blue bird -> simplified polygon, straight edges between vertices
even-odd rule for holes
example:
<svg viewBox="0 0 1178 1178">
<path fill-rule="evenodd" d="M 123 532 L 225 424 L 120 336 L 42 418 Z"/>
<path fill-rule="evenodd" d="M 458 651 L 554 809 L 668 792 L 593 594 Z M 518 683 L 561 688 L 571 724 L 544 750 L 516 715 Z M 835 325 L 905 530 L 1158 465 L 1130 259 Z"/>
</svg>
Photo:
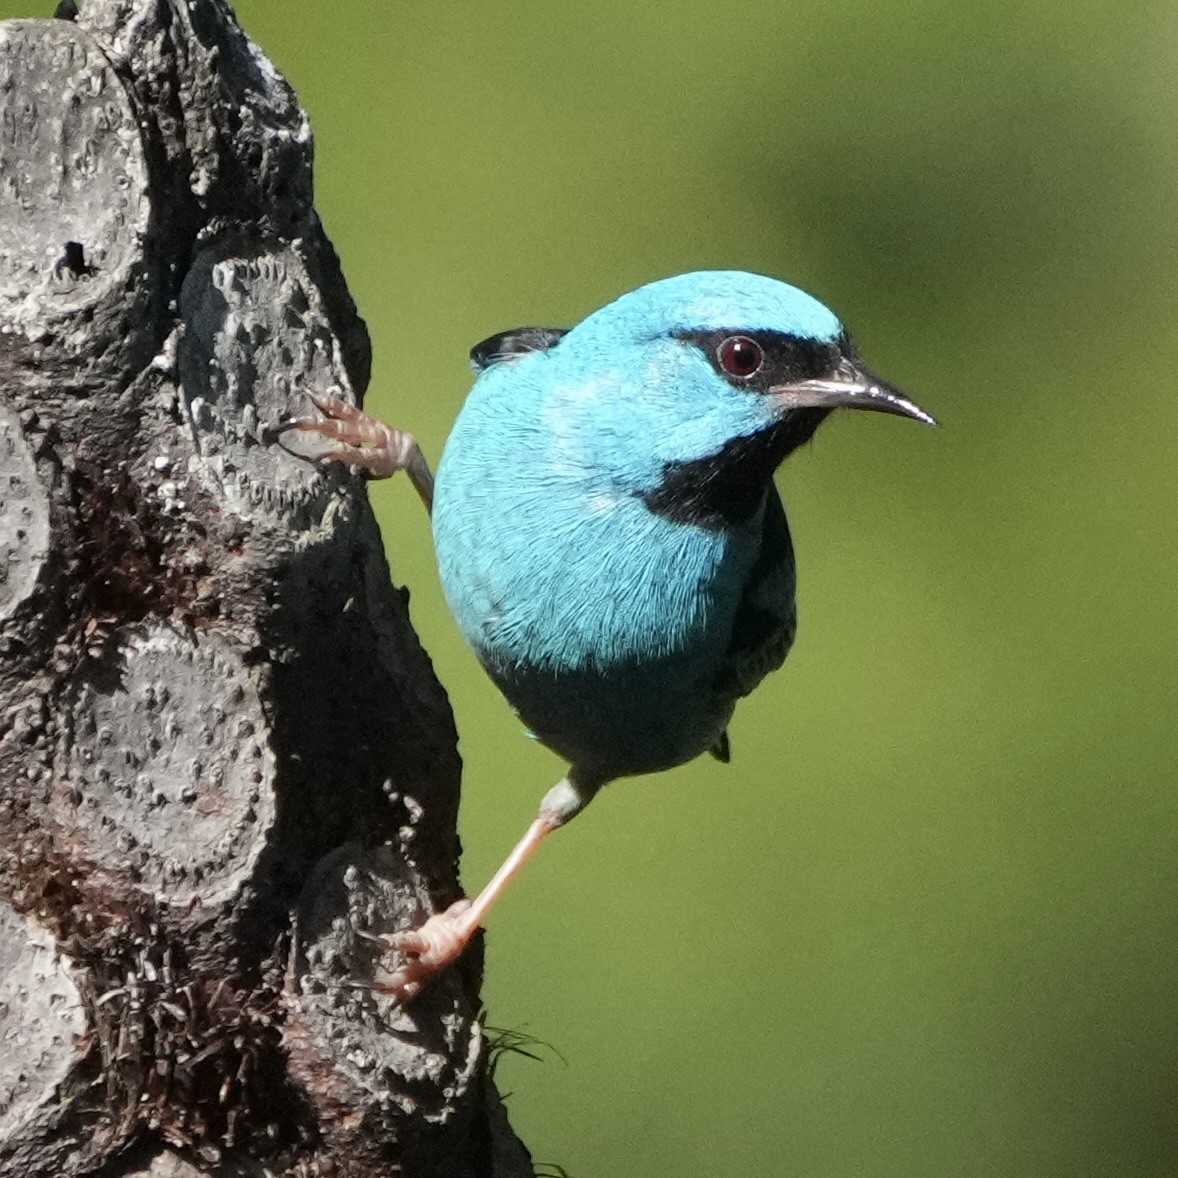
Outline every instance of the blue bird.
<svg viewBox="0 0 1178 1178">
<path fill-rule="evenodd" d="M 428 978 L 458 957 L 507 883 L 545 836 L 577 815 L 608 781 L 680 765 L 706 752 L 728 761 L 727 727 L 737 702 L 785 660 L 796 631 L 794 555 L 785 514 L 772 478 L 776 469 L 838 407 L 878 410 L 932 424 L 932 417 L 865 368 L 838 317 L 805 292 L 769 277 L 729 271 L 690 273 L 645 285 L 594 313 L 572 329 L 522 328 L 497 335 L 472 349 L 477 378 L 446 444 L 435 483 L 415 441 L 334 397 L 314 399 L 324 418 L 291 420 L 288 425 L 328 436 L 336 445 L 326 456 L 384 476 L 404 468 L 430 508 L 441 583 L 459 629 L 488 673 L 535 736 L 569 763 L 569 773 L 547 794 L 526 834 L 482 893 L 389 940 L 403 960 L 386 989 L 406 1001 Z"/>
</svg>

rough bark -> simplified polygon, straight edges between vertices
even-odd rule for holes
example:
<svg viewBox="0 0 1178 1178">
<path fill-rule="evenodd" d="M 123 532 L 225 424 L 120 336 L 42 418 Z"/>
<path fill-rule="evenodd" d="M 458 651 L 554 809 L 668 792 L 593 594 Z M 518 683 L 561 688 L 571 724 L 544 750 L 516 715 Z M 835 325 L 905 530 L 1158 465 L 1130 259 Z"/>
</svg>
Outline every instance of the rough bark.
<svg viewBox="0 0 1178 1178">
<path fill-rule="evenodd" d="M 531 1175 L 490 1081 L 478 1011 L 479 961 L 467 961 L 402 1010 L 365 985 L 389 967 L 370 935 L 413 924 L 457 896 L 455 823 L 460 769 L 450 708 L 408 623 L 405 593 L 394 590 L 361 478 L 294 457 L 271 443 L 266 424 L 306 408 L 310 391 L 360 397 L 368 379 L 369 341 L 312 205 L 310 126 L 293 93 L 218 0 L 86 0 L 76 18 L 0 23 L 0 1043 L 0 1177 L 35 1175 Z"/>
</svg>

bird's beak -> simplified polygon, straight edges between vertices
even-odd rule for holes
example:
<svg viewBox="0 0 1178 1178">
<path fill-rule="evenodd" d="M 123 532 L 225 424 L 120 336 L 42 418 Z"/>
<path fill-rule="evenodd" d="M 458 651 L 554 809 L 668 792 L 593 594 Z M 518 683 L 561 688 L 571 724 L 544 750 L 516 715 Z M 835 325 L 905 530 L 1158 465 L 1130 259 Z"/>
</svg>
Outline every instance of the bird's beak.
<svg viewBox="0 0 1178 1178">
<path fill-rule="evenodd" d="M 844 359 L 830 377 L 800 381 L 770 388 L 769 393 L 783 409 L 808 408 L 822 408 L 831 409 L 841 407 L 876 411 L 905 416 L 932 425 L 937 424 L 933 417 L 907 398 L 895 387 L 848 359 Z"/>
</svg>

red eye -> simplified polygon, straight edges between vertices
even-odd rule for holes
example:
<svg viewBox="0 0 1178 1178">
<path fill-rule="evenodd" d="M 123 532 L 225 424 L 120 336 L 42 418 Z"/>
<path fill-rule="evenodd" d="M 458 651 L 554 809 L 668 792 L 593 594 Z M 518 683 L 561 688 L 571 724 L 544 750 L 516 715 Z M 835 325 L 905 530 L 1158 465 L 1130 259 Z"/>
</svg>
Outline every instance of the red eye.
<svg viewBox="0 0 1178 1178">
<path fill-rule="evenodd" d="M 742 379 L 751 377 L 761 368 L 764 361 L 764 352 L 760 345 L 754 340 L 746 336 L 731 336 L 724 339 L 717 348 L 716 355 L 723 370 L 730 375 Z"/>
</svg>

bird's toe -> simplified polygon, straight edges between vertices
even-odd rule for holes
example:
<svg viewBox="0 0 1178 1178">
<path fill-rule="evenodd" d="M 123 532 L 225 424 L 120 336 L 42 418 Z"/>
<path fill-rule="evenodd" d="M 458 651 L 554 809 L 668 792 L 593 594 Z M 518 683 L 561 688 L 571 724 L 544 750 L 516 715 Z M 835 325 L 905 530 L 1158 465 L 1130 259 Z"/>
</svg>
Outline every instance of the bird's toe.
<svg viewBox="0 0 1178 1178">
<path fill-rule="evenodd" d="M 391 995 L 402 1003 L 412 1000 L 427 982 L 460 958 L 478 927 L 468 916 L 472 901 L 462 898 L 443 912 L 433 915 L 419 928 L 386 935 L 381 940 L 388 951 L 401 959 L 389 976 L 372 987 L 379 992 Z"/>
</svg>

